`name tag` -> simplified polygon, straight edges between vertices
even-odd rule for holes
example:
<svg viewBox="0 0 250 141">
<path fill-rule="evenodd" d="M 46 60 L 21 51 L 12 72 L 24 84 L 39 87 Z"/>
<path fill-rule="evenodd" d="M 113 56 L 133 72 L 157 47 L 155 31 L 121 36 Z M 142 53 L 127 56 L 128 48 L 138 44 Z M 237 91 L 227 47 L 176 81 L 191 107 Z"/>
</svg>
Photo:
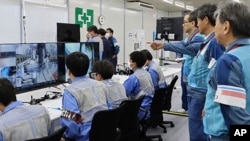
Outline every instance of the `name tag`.
<svg viewBox="0 0 250 141">
<path fill-rule="evenodd" d="M 214 65 L 216 62 L 216 61 L 213 57 L 210 61 L 209 65 L 208 66 L 209 69 L 211 69 Z"/>
</svg>

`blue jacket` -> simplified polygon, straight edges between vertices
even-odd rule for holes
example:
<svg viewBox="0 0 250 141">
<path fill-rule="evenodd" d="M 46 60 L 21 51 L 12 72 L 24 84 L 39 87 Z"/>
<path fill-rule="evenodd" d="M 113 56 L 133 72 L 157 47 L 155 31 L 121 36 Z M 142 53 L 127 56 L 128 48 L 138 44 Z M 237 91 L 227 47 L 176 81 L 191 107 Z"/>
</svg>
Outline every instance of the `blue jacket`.
<svg viewBox="0 0 250 141">
<path fill-rule="evenodd" d="M 101 38 L 103 42 L 104 49 L 102 57 L 102 60 L 106 60 L 104 59 L 109 60 L 111 57 L 111 52 L 112 44 L 109 42 L 111 41 L 109 41 L 104 37 Z"/>
<path fill-rule="evenodd" d="M 211 33 L 206 37 L 206 39 L 201 46 L 201 48 L 197 54 L 194 58 L 188 78 L 188 85 L 198 90 L 206 91 L 207 89 L 207 85 L 206 80 L 208 75 L 209 69 L 208 67 L 210 62 L 216 61 L 224 52 L 224 47 L 218 44 L 216 38 L 214 38 L 214 33 L 215 32 Z M 197 98 L 201 96 L 199 95 L 190 95 L 189 93 L 189 96 L 192 96 Z M 205 94 L 201 97 L 205 98 Z"/>
<path fill-rule="evenodd" d="M 166 88 L 167 86 L 166 81 L 165 83 L 165 78 L 162 71 L 160 66 L 159 66 L 153 61 L 152 60 L 146 69 L 149 73 L 152 79 L 153 85 L 154 83 L 154 88 L 157 89 L 162 88 Z"/>
<path fill-rule="evenodd" d="M 8 105 L 2 113 L 2 115 L 0 118 L 0 141 L 20 141 L 48 136 L 50 129 L 50 121 L 49 114 L 45 107 L 44 107 L 40 105 L 33 105 L 27 106 L 23 105 L 23 103 L 19 101 L 15 101 Z"/>
<path fill-rule="evenodd" d="M 229 129 L 230 125 L 235 124 L 250 124 L 250 74 L 249 76 L 250 68 L 250 58 L 249 54 L 250 50 L 250 39 L 239 39 L 232 43 L 227 47 L 226 53 L 221 56 L 214 67 L 214 71 L 212 71 L 210 76 L 208 79 L 209 90 L 214 89 L 214 93 L 208 93 L 211 98 L 206 100 L 205 108 L 206 114 L 213 114 L 207 116 L 208 120 L 213 120 L 213 122 L 203 124 L 212 129 L 207 131 L 208 134 L 218 136 L 222 134 L 229 134 Z M 216 115 L 211 113 L 215 110 L 216 110 Z M 235 104 L 235 102 L 240 103 L 240 105 Z M 230 96 L 227 94 L 230 93 Z"/>
<path fill-rule="evenodd" d="M 120 49 L 120 47 L 115 37 L 111 36 L 113 37 L 109 37 L 108 39 L 111 43 L 112 45 L 111 54 L 113 55 L 117 55 L 119 53 Z"/>
<path fill-rule="evenodd" d="M 137 68 L 132 75 L 131 74 L 128 78 L 123 84 L 126 90 L 126 94 L 129 98 L 136 99 L 143 95 L 145 95 L 145 96 L 142 102 L 141 107 L 146 110 L 149 111 L 154 94 L 154 86 L 150 75 L 146 70 L 139 68 Z M 144 112 L 139 113 L 139 117 L 141 120 L 143 116 L 144 118 Z M 150 117 L 150 113 L 149 113 L 146 118 Z"/>
<path fill-rule="evenodd" d="M 82 123 L 77 123 L 76 121 L 63 117 L 61 119 L 61 124 L 62 126 L 66 126 L 67 128 L 65 132 L 65 136 L 76 141 L 88 141 L 89 139 L 89 134 L 93 117 L 96 112 L 102 110 L 106 110 L 108 109 L 107 104 L 107 90 L 102 82 L 99 82 L 88 77 L 84 76 L 80 77 L 76 77 L 72 82 L 64 91 L 64 93 L 62 101 L 62 106 L 63 110 L 66 110 L 80 115 L 83 119 Z"/>
</svg>

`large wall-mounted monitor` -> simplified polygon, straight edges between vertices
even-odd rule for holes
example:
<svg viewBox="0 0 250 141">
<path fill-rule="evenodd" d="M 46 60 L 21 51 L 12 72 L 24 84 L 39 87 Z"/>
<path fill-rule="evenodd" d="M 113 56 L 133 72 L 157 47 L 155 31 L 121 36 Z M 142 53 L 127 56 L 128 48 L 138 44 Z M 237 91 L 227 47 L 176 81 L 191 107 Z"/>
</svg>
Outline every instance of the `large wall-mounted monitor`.
<svg viewBox="0 0 250 141">
<path fill-rule="evenodd" d="M 21 44 L 0 44 L 0 69 L 1 73 L 0 77 L 6 77 L 12 82 L 16 89 L 18 93 L 24 91 L 34 89 L 39 87 L 48 86 L 53 84 L 57 82 L 58 78 L 57 44 L 58 43 L 35 43 Z"/>
<path fill-rule="evenodd" d="M 16 75 L 16 48 L 20 45 L 18 44 L 0 44 L 0 77 L 4 77 L 11 81 L 13 85 L 15 85 Z"/>
<path fill-rule="evenodd" d="M 96 61 L 100 60 L 99 53 L 99 43 L 95 42 L 81 42 L 79 43 L 65 43 L 58 47 L 58 52 L 60 52 L 58 57 L 59 71 L 60 80 L 64 82 L 69 82 L 69 79 L 67 73 L 67 69 L 65 63 L 65 58 L 71 53 L 78 51 L 82 52 L 88 56 L 90 60 L 89 67 L 88 73 L 89 72 L 93 71 L 92 70 L 93 65 Z"/>
</svg>

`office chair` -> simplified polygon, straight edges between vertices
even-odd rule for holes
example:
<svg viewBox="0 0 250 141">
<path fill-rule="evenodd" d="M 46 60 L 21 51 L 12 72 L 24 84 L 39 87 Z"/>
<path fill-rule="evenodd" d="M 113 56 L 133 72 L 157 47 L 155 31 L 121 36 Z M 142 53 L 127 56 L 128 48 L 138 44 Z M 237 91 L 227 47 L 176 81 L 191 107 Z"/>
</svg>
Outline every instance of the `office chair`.
<svg viewBox="0 0 250 141">
<path fill-rule="evenodd" d="M 164 97 L 167 89 L 166 88 L 163 88 L 155 90 L 155 93 L 151 104 L 150 111 L 150 115 L 149 119 L 144 119 L 140 121 L 141 124 L 143 128 L 142 129 L 142 133 L 144 137 L 145 135 L 146 140 L 150 140 L 153 139 L 158 138 L 159 141 L 162 141 L 162 138 L 160 134 L 158 135 L 154 135 L 146 136 L 146 134 L 148 127 L 154 127 L 161 126 L 159 127 L 163 128 L 163 132 L 166 133 L 167 131 L 166 127 L 162 124 L 164 124 L 163 117 L 163 115 L 162 110 Z M 146 118 L 146 115 L 145 116 Z"/>
<path fill-rule="evenodd" d="M 59 129 L 50 135 L 49 136 L 40 138 L 27 140 L 25 141 L 60 141 L 63 136 L 64 131 L 65 133 L 66 127 L 63 127 Z"/>
<path fill-rule="evenodd" d="M 96 112 L 93 118 L 90 132 L 89 141 L 118 141 L 119 139 L 119 135 L 117 131 L 117 125 L 120 119 L 121 113 L 123 109 L 123 106 L 117 107 L 119 108 L 108 110 L 104 110 Z"/>
<path fill-rule="evenodd" d="M 163 110 L 165 110 L 170 111 L 171 107 L 171 103 L 172 95 L 175 84 L 176 83 L 178 79 L 178 75 L 175 75 L 167 89 L 167 91 L 164 98 L 163 106 Z M 174 127 L 174 123 L 171 121 L 164 121 L 164 124 L 170 124 L 171 127 Z"/>
<path fill-rule="evenodd" d="M 140 137 L 139 121 L 138 116 L 139 109 L 144 98 L 144 96 L 142 96 L 135 100 L 125 100 L 119 105 L 124 107 L 122 112 L 120 122 L 119 120 L 118 127 L 120 131 L 121 135 L 121 136 L 119 141 L 138 141 Z"/>
</svg>

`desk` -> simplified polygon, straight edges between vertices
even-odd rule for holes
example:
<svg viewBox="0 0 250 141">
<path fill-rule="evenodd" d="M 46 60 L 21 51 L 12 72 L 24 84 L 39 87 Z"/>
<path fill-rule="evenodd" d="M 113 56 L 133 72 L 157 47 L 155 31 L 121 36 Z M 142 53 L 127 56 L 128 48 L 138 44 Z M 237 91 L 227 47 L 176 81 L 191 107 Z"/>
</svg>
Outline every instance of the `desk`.
<svg viewBox="0 0 250 141">
<path fill-rule="evenodd" d="M 173 78 L 173 76 L 180 72 L 181 72 L 181 68 L 171 68 L 163 67 L 162 69 L 164 77 L 166 78 L 164 79 Z M 126 75 L 114 75 L 112 79 L 114 79 L 114 81 L 119 82 L 122 84 L 123 84 L 123 82 L 129 77 Z"/>
<path fill-rule="evenodd" d="M 61 127 L 60 124 L 60 119 L 62 104 L 62 98 L 61 97 L 51 100 L 42 101 L 41 104 L 43 106 L 48 110 L 50 117 L 51 121 L 52 131 L 56 131 L 57 130 Z M 36 99 L 43 97 L 46 93 L 47 92 L 51 91 L 58 92 L 63 92 L 64 88 L 65 85 L 62 85 L 62 84 L 55 87 L 50 87 L 32 91 L 27 92 L 22 94 L 18 94 L 17 96 L 17 100 L 24 102 L 28 102 L 31 100 L 31 96 Z M 165 68 L 167 67 L 163 68 L 163 73 L 166 79 L 180 72 L 182 70 L 179 68 Z M 129 77 L 125 75 L 114 75 L 113 78 L 116 81 L 122 83 Z"/>
<path fill-rule="evenodd" d="M 172 79 L 175 74 L 176 76 L 176 74 L 181 72 L 181 68 L 166 68 L 166 67 L 161 70 L 163 70 L 163 74 L 165 78 L 166 79 L 171 77 Z"/>
<path fill-rule="evenodd" d="M 50 99 L 41 102 L 41 105 L 45 107 L 48 111 L 50 116 L 51 122 L 52 131 L 56 131 L 57 130 L 61 127 L 60 123 L 60 119 L 62 104 L 62 99 L 63 98 L 59 97 L 58 98 L 50 100 Z M 37 90 L 31 91 L 25 93 L 17 94 L 17 100 L 24 102 L 30 102 L 31 98 L 31 96 L 36 99 L 43 97 L 48 91 L 49 94 L 49 91 L 58 92 L 63 92 L 63 91 L 65 87 L 62 85 L 58 85 L 57 88 L 54 87 L 50 87 Z"/>
</svg>

